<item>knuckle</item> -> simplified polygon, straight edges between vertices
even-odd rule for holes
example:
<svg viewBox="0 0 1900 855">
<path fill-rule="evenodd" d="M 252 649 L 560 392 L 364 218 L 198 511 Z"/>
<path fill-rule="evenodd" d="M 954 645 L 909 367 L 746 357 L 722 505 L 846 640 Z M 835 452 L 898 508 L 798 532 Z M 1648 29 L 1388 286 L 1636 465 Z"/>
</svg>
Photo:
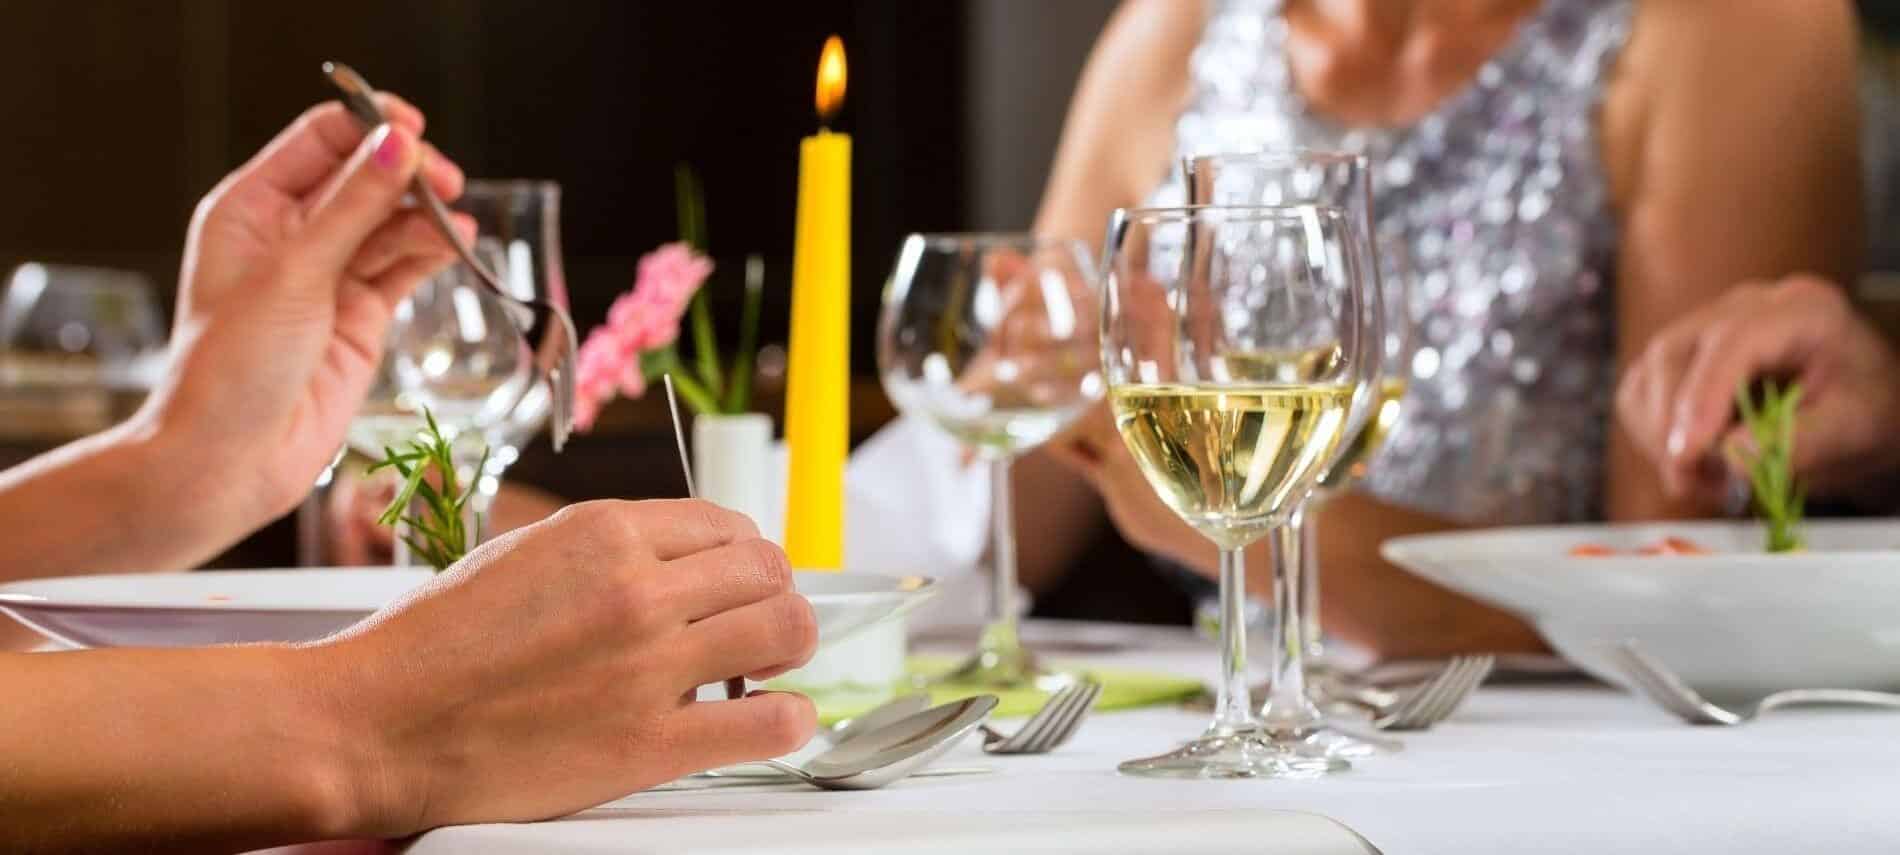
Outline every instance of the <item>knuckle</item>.
<svg viewBox="0 0 1900 855">
<path fill-rule="evenodd" d="M 705 500 L 689 499 L 687 503 L 696 520 L 718 541 L 727 543 L 760 537 L 757 528 L 748 516 Z"/>
<path fill-rule="evenodd" d="M 786 593 L 773 598 L 769 603 L 767 617 L 772 643 L 789 654 L 802 656 L 815 646 L 817 637 L 817 620 L 811 604 L 803 597 L 796 594 Z"/>
<path fill-rule="evenodd" d="M 624 626 L 641 627 L 656 620 L 662 605 L 653 585 L 647 583 L 642 576 L 621 577 L 610 600 L 618 623 Z"/>
<path fill-rule="evenodd" d="M 755 576 L 767 589 L 780 592 L 787 592 L 793 589 L 792 569 L 786 554 L 778 545 L 762 539 L 754 539 L 737 545 L 746 572 Z"/>
<path fill-rule="evenodd" d="M 1815 302 L 1833 305 L 1839 305 L 1845 302 L 1840 290 L 1827 280 L 1810 274 L 1798 274 L 1784 279 L 1775 290 L 1775 295 L 1785 301 Z"/>
<path fill-rule="evenodd" d="M 774 693 L 759 696 L 758 712 L 759 720 L 757 724 L 762 740 L 770 743 L 772 754 L 783 754 L 795 750 L 809 740 L 816 727 L 816 710 L 811 700 L 801 695 L 788 693 Z"/>
</svg>

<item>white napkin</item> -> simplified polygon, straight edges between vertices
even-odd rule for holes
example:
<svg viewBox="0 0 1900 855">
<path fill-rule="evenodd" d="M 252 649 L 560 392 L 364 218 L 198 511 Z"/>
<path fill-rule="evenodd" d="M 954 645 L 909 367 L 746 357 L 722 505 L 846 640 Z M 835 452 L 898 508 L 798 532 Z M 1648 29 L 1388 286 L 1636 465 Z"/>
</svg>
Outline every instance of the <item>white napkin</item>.
<svg viewBox="0 0 1900 855">
<path fill-rule="evenodd" d="M 867 440 L 852 454 L 846 471 L 845 557 L 847 569 L 898 575 L 912 574 L 936 577 L 941 590 L 932 602 L 910 616 L 912 627 L 949 623 L 970 624 L 981 615 L 987 592 L 987 575 L 975 572 L 988 540 L 990 478 L 988 468 L 980 462 L 965 463 L 961 445 L 932 425 L 902 416 Z M 757 522 L 767 538 L 782 542 L 788 453 L 782 441 L 773 450 L 771 469 L 774 487 L 765 518 Z"/>
</svg>

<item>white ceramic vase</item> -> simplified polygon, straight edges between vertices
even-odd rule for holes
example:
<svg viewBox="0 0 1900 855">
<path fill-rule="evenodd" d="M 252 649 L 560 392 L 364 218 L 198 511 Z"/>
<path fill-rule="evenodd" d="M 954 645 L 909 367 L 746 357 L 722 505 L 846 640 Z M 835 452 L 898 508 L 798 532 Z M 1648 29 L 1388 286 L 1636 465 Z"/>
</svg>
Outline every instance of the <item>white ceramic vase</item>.
<svg viewBox="0 0 1900 855">
<path fill-rule="evenodd" d="M 772 467 L 773 424 L 770 416 L 758 413 L 737 414 L 700 414 L 694 418 L 692 450 L 697 493 L 701 498 L 748 515 L 764 531 L 771 508 L 770 491 L 774 486 Z"/>
</svg>

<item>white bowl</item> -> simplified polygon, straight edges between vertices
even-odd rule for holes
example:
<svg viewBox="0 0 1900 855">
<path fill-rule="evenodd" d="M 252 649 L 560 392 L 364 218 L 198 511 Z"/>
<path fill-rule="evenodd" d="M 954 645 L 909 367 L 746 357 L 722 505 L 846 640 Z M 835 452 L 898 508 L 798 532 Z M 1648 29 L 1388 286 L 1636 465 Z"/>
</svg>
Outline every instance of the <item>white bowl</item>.
<svg viewBox="0 0 1900 855">
<path fill-rule="evenodd" d="M 1429 580 L 1517 614 L 1531 622 L 1559 653 L 1594 676 L 1622 686 L 1623 680 L 1602 656 L 1605 645 L 1632 639 L 1707 696 L 1727 700 L 1750 698 L 1786 688 L 1900 689 L 1900 549 L 1900 524 L 1888 521 L 1812 521 L 1806 524 L 1807 552 L 1764 554 L 1762 528 L 1750 523 L 1694 522 L 1506 528 L 1395 538 L 1382 546 L 1386 558 Z M 1684 537 L 1714 552 L 1707 555 L 1572 557 L 1571 548 L 1589 543 L 1629 552 L 1669 536 Z"/>
<path fill-rule="evenodd" d="M 54 640 L 77 647 L 174 647 L 226 643 L 310 641 L 326 637 L 368 616 L 433 577 L 429 571 L 408 569 L 294 569 L 82 576 L 24 581 L 0 586 L 0 610 Z M 835 573 L 796 572 L 796 589 L 814 605 L 822 644 L 834 641 L 914 608 L 934 594 L 934 581 L 924 576 L 897 577 L 863 572 Z"/>
</svg>

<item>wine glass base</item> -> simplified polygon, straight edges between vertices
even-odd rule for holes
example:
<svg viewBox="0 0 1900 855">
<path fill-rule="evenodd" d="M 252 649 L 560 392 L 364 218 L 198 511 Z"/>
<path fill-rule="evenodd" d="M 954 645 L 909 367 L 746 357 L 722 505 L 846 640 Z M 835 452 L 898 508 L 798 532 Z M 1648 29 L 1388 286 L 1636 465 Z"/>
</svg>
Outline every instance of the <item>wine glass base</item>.
<svg viewBox="0 0 1900 855">
<path fill-rule="evenodd" d="M 1404 747 L 1402 742 L 1396 739 L 1361 730 L 1329 718 L 1325 724 L 1305 737 L 1305 741 L 1334 757 L 1354 759 L 1401 752 Z"/>
<path fill-rule="evenodd" d="M 1284 779 L 1313 778 L 1349 770 L 1349 761 L 1307 741 L 1280 741 L 1259 730 L 1224 732 L 1216 730 L 1167 754 L 1124 762 L 1117 767 L 1120 772 L 1132 776 L 1185 779 L 1273 778 Z"/>
<path fill-rule="evenodd" d="M 918 685 L 924 688 L 945 685 L 1001 689 L 1033 688 L 1050 692 L 1059 691 L 1073 683 L 1075 676 L 1043 669 L 1029 651 L 1020 649 L 1013 654 L 991 650 L 980 650 L 949 671 L 920 679 Z"/>
</svg>

